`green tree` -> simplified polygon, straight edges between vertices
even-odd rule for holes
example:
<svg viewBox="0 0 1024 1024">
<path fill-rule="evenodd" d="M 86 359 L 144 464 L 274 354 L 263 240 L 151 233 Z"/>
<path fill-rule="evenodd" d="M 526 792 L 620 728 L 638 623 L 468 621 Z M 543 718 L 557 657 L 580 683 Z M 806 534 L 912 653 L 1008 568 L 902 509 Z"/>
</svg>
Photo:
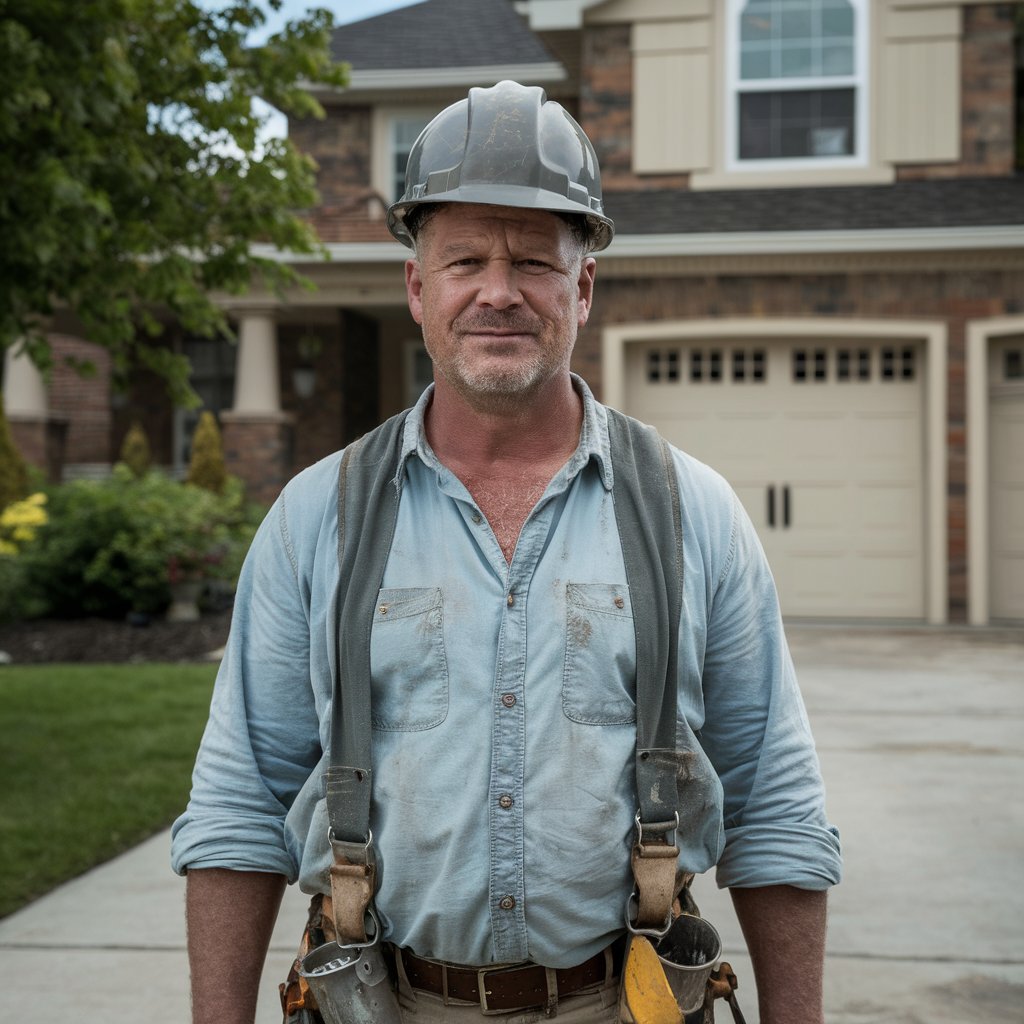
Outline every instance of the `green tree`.
<svg viewBox="0 0 1024 1024">
<path fill-rule="evenodd" d="M 344 86 L 347 70 L 329 58 L 330 11 L 316 9 L 254 48 L 245 39 L 265 21 L 257 0 L 230 0 L 209 11 L 194 0 L 0 0 L 0 343 L 0 350 L 20 343 L 43 370 L 53 361 L 44 333 L 55 309 L 72 309 L 80 319 L 90 340 L 110 349 L 116 374 L 140 364 L 165 376 L 177 403 L 194 404 L 186 361 L 158 341 L 162 320 L 174 319 L 190 332 L 209 336 L 227 328 L 223 314 L 210 299 L 210 292 L 242 293 L 255 277 L 277 289 L 300 280 L 290 267 L 252 253 L 253 241 L 301 254 L 318 250 L 314 232 L 295 212 L 315 204 L 313 163 L 285 139 L 259 140 L 266 116 L 253 111 L 252 97 L 259 96 L 284 113 L 307 118 L 324 114 L 308 85 Z M 263 0 L 272 9 L 282 0 Z"/>
</svg>

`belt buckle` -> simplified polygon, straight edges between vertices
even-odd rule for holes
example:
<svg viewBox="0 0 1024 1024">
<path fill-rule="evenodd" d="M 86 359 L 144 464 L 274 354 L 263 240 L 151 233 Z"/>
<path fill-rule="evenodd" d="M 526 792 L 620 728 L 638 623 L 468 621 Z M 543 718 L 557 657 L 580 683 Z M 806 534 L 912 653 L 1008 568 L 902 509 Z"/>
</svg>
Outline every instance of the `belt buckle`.
<svg viewBox="0 0 1024 1024">
<path fill-rule="evenodd" d="M 526 1003 L 520 1006 L 508 1006 L 500 1008 L 490 1008 L 488 1001 L 488 993 L 486 985 L 486 976 L 507 973 L 522 969 L 522 967 L 509 966 L 511 967 L 481 967 L 477 969 L 477 984 L 479 1001 L 482 1015 L 487 1016 L 511 1013 L 531 1008 L 534 1004 Z"/>
<path fill-rule="evenodd" d="M 477 980 L 478 996 L 482 1015 L 494 1015 L 509 1012 L 507 1009 L 491 1009 L 488 1004 L 488 992 L 486 986 L 486 975 L 496 973 L 492 968 L 482 967 L 477 969 Z"/>
</svg>

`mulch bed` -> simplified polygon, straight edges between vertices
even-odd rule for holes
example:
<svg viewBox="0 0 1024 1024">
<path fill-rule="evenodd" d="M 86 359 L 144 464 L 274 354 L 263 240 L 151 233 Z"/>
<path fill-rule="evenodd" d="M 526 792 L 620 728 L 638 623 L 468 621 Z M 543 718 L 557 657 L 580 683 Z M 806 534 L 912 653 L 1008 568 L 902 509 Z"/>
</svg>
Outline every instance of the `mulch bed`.
<svg viewBox="0 0 1024 1024">
<path fill-rule="evenodd" d="M 75 620 L 42 620 L 0 625 L 0 651 L 8 655 L 12 664 L 66 663 L 171 662 L 194 662 L 210 660 L 226 643 L 230 622 L 230 610 L 202 615 L 196 622 L 170 622 L 159 618 L 144 625 L 134 625 L 127 622 L 94 618 Z"/>
</svg>

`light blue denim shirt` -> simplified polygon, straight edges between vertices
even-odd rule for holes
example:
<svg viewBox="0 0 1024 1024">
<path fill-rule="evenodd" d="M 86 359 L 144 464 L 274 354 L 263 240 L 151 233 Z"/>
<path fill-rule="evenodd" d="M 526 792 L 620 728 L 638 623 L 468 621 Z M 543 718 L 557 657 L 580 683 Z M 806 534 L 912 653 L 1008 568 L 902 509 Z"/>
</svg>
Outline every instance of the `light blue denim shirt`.
<svg viewBox="0 0 1024 1024">
<path fill-rule="evenodd" d="M 632 882 L 628 863 L 637 803 L 633 771 L 635 739 L 634 631 L 614 511 L 606 412 L 577 377 L 585 411 L 580 443 L 526 521 L 510 565 L 467 489 L 432 453 L 422 427 L 429 389 L 405 422 L 403 496 L 371 636 L 374 789 L 371 822 L 379 862 L 377 904 L 385 938 L 423 955 L 469 965 L 531 959 L 552 967 L 572 966 L 596 952 L 621 931 Z M 322 779 L 329 728 L 336 627 L 338 452 L 289 482 L 257 534 L 240 580 L 232 627 L 194 774 L 190 803 L 173 828 L 174 870 L 209 867 L 280 872 L 309 892 L 328 891 L 329 851 Z M 674 454 L 682 495 L 685 572 L 679 645 L 678 733 L 696 737 L 710 764 L 706 818 L 682 826 L 680 866 L 698 873 L 718 864 L 718 885 L 827 887 L 840 879 L 839 843 L 827 820 L 817 757 L 783 633 L 773 581 L 751 524 L 727 483 L 707 467 L 679 451 Z"/>
</svg>

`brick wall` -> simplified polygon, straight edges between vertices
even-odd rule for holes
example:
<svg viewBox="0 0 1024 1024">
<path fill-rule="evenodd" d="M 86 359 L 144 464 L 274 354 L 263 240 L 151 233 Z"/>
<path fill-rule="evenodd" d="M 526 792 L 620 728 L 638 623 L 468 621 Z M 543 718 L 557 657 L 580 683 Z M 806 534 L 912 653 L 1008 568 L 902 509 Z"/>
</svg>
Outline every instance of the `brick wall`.
<svg viewBox="0 0 1024 1024">
<path fill-rule="evenodd" d="M 60 334 L 49 335 L 54 361 L 49 391 L 49 411 L 67 418 L 67 431 L 64 448 L 65 463 L 108 462 L 111 452 L 111 391 L 110 380 L 111 360 L 106 350 L 77 337 Z M 92 364 L 96 372 L 88 377 L 80 375 L 68 360 Z"/>
<path fill-rule="evenodd" d="M 367 106 L 329 107 L 325 119 L 292 119 L 289 123 L 289 139 L 303 152 L 311 155 L 318 165 L 317 183 L 323 207 L 333 207 L 352 202 L 355 197 L 365 194 L 371 179 L 371 108 Z"/>
<path fill-rule="evenodd" d="M 617 323 L 703 318 L 829 316 L 846 319 L 902 319 L 944 321 L 949 329 L 949 369 L 947 439 L 948 497 L 947 511 L 950 608 L 950 620 L 960 622 L 966 619 L 967 572 L 966 555 L 966 451 L 964 370 L 965 358 L 965 325 L 968 320 L 1024 313 L 1024 271 L 996 271 L 963 269 L 942 271 L 729 275 L 651 278 L 598 279 L 593 314 L 574 351 L 573 367 L 601 394 L 600 328 Z"/>
</svg>

